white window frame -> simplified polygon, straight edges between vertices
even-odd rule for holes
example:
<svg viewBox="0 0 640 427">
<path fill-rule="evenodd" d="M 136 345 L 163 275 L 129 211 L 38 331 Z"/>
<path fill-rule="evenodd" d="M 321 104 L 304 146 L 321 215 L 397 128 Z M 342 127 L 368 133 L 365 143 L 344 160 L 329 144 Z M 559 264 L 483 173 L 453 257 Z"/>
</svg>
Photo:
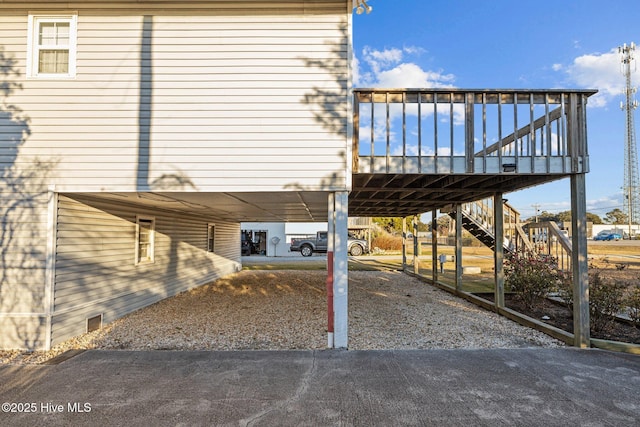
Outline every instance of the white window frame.
<svg viewBox="0 0 640 427">
<path fill-rule="evenodd" d="M 138 215 L 136 218 L 135 241 L 135 264 L 137 265 L 141 264 L 154 263 L 155 257 L 155 219 L 154 217 Z M 141 230 L 140 223 L 141 221 L 146 222 L 150 222 L 151 227 L 150 228 L 149 245 L 147 257 L 141 258 L 140 244 L 141 244 L 140 240 Z"/>
<path fill-rule="evenodd" d="M 27 54 L 27 76 L 31 78 L 54 79 L 68 79 L 76 77 L 77 41 L 77 12 L 60 14 L 51 13 L 51 14 L 39 13 L 29 14 L 28 21 Z M 68 47 L 69 55 L 68 73 L 39 73 L 39 56 L 40 46 L 38 42 L 39 38 L 39 28 L 41 23 L 69 23 L 69 43 Z"/>
<path fill-rule="evenodd" d="M 213 223 L 208 223 L 207 226 L 207 252 L 211 253 L 215 253 L 215 224 Z"/>
</svg>

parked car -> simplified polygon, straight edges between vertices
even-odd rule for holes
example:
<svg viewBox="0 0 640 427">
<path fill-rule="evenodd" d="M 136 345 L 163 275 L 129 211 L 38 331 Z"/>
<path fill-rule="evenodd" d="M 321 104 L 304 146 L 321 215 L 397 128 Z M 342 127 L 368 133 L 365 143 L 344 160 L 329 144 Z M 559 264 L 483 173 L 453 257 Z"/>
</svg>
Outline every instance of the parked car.
<svg viewBox="0 0 640 427">
<path fill-rule="evenodd" d="M 602 232 L 595 236 L 593 240 L 598 241 L 610 241 L 614 240 L 617 241 L 622 239 L 621 235 L 617 233 L 602 233 Z"/>
<path fill-rule="evenodd" d="M 291 252 L 299 251 L 305 257 L 311 256 L 314 252 L 323 253 L 327 253 L 328 235 L 327 231 L 318 231 L 315 238 L 313 237 L 302 239 L 292 239 L 290 249 Z M 350 234 L 349 233 L 347 244 L 349 254 L 353 256 L 358 256 L 369 252 L 368 242 L 363 239 L 358 239 Z"/>
</svg>

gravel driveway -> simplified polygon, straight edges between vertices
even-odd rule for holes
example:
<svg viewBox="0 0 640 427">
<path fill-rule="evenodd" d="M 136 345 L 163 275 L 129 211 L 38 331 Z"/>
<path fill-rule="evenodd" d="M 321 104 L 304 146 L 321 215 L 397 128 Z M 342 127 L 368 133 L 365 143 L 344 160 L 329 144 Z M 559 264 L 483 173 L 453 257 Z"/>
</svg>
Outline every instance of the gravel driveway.
<svg viewBox="0 0 640 427">
<path fill-rule="evenodd" d="M 130 350 L 169 349 L 200 350 L 248 350 L 321 349 L 326 347 L 326 271 L 244 271 L 183 293 L 128 315 L 94 332 L 77 337 L 59 345 L 47 353 L 0 352 L 0 363 L 38 363 L 70 349 L 126 349 Z M 349 275 L 349 348 L 357 350 L 380 349 L 421 349 L 557 347 L 564 344 L 540 332 L 527 328 L 397 271 L 351 271 Z"/>
</svg>

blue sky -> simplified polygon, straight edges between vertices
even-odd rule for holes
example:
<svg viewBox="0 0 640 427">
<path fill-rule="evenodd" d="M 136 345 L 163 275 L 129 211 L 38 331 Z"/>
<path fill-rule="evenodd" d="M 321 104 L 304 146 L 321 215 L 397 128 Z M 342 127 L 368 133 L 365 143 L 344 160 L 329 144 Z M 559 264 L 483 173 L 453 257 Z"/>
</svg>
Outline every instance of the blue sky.
<svg viewBox="0 0 640 427">
<path fill-rule="evenodd" d="M 353 15 L 354 35 L 354 82 L 356 87 L 429 87 L 545 89 L 558 88 L 598 89 L 599 93 L 588 100 L 588 137 L 591 170 L 587 177 L 587 210 L 604 218 L 606 213 L 616 207 L 622 209 L 622 194 L 625 132 L 625 113 L 620 109 L 625 81 L 621 69 L 618 47 L 633 42 L 640 43 L 640 0 L 617 1 L 573 0 L 557 1 L 541 0 L 368 0 L 374 10 L 369 14 Z M 564 180 L 506 195 L 510 202 L 525 218 L 534 215 L 533 204 L 539 204 L 541 210 L 556 212 L 570 209 L 569 180 Z M 640 70 L 632 73 L 633 85 L 640 83 Z M 635 56 L 640 60 L 640 47 Z M 636 134 L 640 125 L 636 119 Z"/>
</svg>

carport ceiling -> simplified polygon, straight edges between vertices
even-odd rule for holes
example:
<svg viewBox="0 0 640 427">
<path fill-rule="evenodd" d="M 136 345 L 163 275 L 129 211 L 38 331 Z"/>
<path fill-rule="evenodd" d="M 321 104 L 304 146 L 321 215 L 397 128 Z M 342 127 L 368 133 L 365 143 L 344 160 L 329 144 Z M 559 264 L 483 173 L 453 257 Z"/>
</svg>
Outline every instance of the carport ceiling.
<svg viewBox="0 0 640 427">
<path fill-rule="evenodd" d="M 241 222 L 322 222 L 327 220 L 327 193 L 323 192 L 245 192 L 205 193 L 183 192 L 95 193 L 84 195 L 126 203 L 133 203 L 154 208 L 205 215 L 222 220 L 231 220 Z"/>
<path fill-rule="evenodd" d="M 562 175 L 502 174 L 494 175 L 480 174 L 461 175 L 353 174 L 353 189 L 349 196 L 349 215 L 353 217 L 394 216 L 406 216 L 424 213 L 458 203 L 464 203 L 493 196 L 497 192 L 505 193 L 564 178 Z M 236 192 L 214 193 L 178 192 L 102 193 L 85 194 L 95 197 L 163 209 L 201 214 L 214 218 L 242 222 L 327 222 L 327 208 L 328 192 L 284 191 L 280 192 Z"/>
</svg>

